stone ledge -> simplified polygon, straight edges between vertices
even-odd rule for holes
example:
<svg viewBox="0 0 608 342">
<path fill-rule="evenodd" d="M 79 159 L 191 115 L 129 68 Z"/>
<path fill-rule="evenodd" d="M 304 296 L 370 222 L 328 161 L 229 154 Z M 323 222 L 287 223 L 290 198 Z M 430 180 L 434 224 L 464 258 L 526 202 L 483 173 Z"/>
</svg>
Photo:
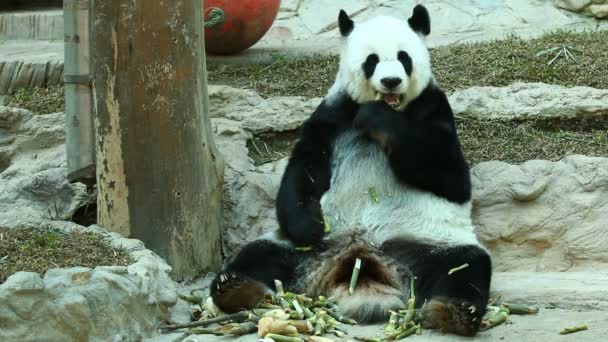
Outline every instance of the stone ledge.
<svg viewBox="0 0 608 342">
<path fill-rule="evenodd" d="M 0 320 L 3 326 L 1 334 L 3 341 L 20 341 L 33 340 L 56 341 L 80 340 L 95 341 L 133 341 L 156 335 L 157 326 L 169 317 L 169 308 L 175 305 L 177 301 L 176 287 L 169 277 L 171 267 L 161 258 L 151 251 L 146 249 L 141 241 L 133 239 L 127 239 L 96 226 L 86 228 L 73 223 L 56 221 L 37 224 L 36 227 L 46 229 L 58 229 L 67 233 L 74 231 L 91 231 L 109 238 L 112 247 L 126 249 L 134 262 L 128 266 L 100 266 L 93 268 L 79 267 L 50 269 L 43 277 L 33 272 L 18 272 L 9 277 L 0 287 Z"/>
<path fill-rule="evenodd" d="M 504 301 L 523 302 L 543 306 L 553 306 L 560 309 L 579 310 L 608 310 L 608 276 L 608 272 L 590 272 L 498 272 L 494 274 L 492 281 L 492 295 L 501 295 Z"/>
<path fill-rule="evenodd" d="M 62 42 L 28 41 L 0 41 L 0 95 L 8 94 L 12 91 L 19 88 L 40 87 L 56 86 L 63 83 L 63 62 L 64 50 Z"/>
<path fill-rule="evenodd" d="M 0 12 L 0 40 L 17 39 L 40 40 L 63 40 L 64 33 L 63 26 L 63 9 L 55 10 L 38 10 L 7 12 Z"/>
</svg>

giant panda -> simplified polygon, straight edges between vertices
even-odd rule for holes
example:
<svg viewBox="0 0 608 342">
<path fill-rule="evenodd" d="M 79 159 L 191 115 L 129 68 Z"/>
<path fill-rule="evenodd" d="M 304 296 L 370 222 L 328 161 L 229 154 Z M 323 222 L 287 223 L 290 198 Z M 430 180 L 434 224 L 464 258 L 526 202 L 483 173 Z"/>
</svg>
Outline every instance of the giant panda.
<svg viewBox="0 0 608 342">
<path fill-rule="evenodd" d="M 469 168 L 462 153 L 455 126 L 453 113 L 447 98 L 434 79 L 425 38 L 430 32 L 430 18 L 425 6 L 417 5 L 408 20 L 381 16 L 356 25 L 343 10 L 338 13 L 338 25 L 343 41 L 337 76 L 326 97 L 304 124 L 281 181 L 276 201 L 279 230 L 262 236 L 245 246 L 212 281 L 211 290 L 213 302 L 226 313 L 254 307 L 265 294 L 274 292 L 274 279 L 281 280 L 289 292 L 333 296 L 343 313 L 365 324 L 388 319 L 389 311 L 406 307 L 411 277 L 415 277 L 416 303 L 424 327 L 467 336 L 477 334 L 488 301 L 492 270 L 490 255 L 477 239 L 471 217 L 471 188 Z M 356 258 L 362 259 L 362 267 L 354 294 L 347 291 Z M 328 234 L 324 229 L 324 219 L 332 229 Z M 298 247 L 311 247 L 307 252 Z"/>
</svg>

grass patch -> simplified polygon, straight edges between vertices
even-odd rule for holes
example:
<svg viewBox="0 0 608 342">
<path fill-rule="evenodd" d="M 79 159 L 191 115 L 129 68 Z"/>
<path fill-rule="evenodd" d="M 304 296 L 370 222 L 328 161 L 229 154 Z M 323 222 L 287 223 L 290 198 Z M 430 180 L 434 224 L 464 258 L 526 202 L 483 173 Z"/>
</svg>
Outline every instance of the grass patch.
<svg viewBox="0 0 608 342">
<path fill-rule="evenodd" d="M 91 268 L 102 265 L 113 265 L 124 266 L 129 265 L 131 261 L 126 251 L 112 248 L 105 238 L 97 234 L 89 232 L 75 232 L 67 234 L 62 232 L 31 229 L 14 229 L 0 228 L 0 283 L 4 282 L 9 276 L 19 271 L 27 271 L 36 272 L 42 275 L 51 268 L 82 266 Z"/>
<path fill-rule="evenodd" d="M 436 48 L 431 50 L 434 72 L 439 84 L 448 92 L 473 86 L 501 86 L 520 81 L 525 82 L 541 82 L 566 86 L 586 86 L 608 89 L 608 74 L 605 69 L 608 64 L 608 31 L 574 33 L 565 31 L 556 31 L 533 40 L 525 40 L 514 37 L 494 42 L 455 45 Z M 337 71 L 338 57 L 333 56 L 291 60 L 279 59 L 271 66 L 249 65 L 208 65 L 208 81 L 213 84 L 222 84 L 255 90 L 263 96 L 292 95 L 300 95 L 310 97 L 323 97 L 333 82 Z M 576 62 L 560 57 L 552 64 L 548 64 L 558 51 L 542 56 L 536 56 L 540 51 L 563 46 L 570 46 Z"/>
<path fill-rule="evenodd" d="M 590 156 L 608 156 L 608 134 L 604 128 L 608 123 L 598 124 L 598 128 L 570 125 L 566 128 L 559 126 L 551 126 L 546 123 L 538 124 L 534 122 L 498 122 L 470 119 L 457 119 L 456 122 L 460 140 L 465 157 L 471 166 L 485 161 L 498 160 L 515 164 L 519 164 L 528 160 L 541 159 L 557 161 L 568 155 L 579 154 Z M 255 166 L 280 159 L 290 153 L 297 138 L 295 132 L 290 135 L 284 134 L 276 137 L 269 135 L 256 135 L 248 142 L 249 154 L 254 161 Z M 266 146 L 269 148 L 253 148 L 253 140 L 256 146 Z"/>
<path fill-rule="evenodd" d="M 14 91 L 5 97 L 4 104 L 5 106 L 21 108 L 27 109 L 35 114 L 48 114 L 52 113 L 63 112 L 65 103 L 63 86 L 52 86 L 54 87 L 40 88 L 22 88 Z"/>
<path fill-rule="evenodd" d="M 608 156 L 608 135 L 600 124 L 595 128 L 572 128 L 548 127 L 544 124 L 539 126 L 532 122 L 495 122 L 471 119 L 459 119 L 457 123 L 457 127 L 464 154 L 471 166 L 485 161 L 498 160 L 515 164 L 519 164 L 528 160 L 541 159 L 557 161 L 568 155 L 579 154 L 590 156 Z"/>
</svg>

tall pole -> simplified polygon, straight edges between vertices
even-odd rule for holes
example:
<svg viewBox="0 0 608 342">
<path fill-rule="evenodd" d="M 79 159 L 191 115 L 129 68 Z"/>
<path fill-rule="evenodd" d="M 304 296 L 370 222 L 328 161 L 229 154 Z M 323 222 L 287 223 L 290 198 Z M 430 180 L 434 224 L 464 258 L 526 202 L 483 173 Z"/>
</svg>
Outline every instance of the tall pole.
<svg viewBox="0 0 608 342">
<path fill-rule="evenodd" d="M 82 182 L 90 188 L 95 184 L 95 162 L 94 125 L 92 111 L 92 95 L 90 77 L 90 5 L 89 0 L 63 0 L 64 17 L 64 81 L 66 128 L 66 146 L 68 181 L 73 182 Z"/>
<path fill-rule="evenodd" d="M 98 198 L 98 224 L 127 236 L 141 239 L 148 247 L 167 259 L 173 270 L 173 279 L 188 280 L 203 272 L 217 269 L 221 263 L 220 229 L 223 168 L 224 162 L 214 143 L 209 119 L 201 0 L 166 0 L 160 1 L 138 0 L 93 0 L 93 27 L 94 75 L 93 90 L 95 102 L 96 146 Z"/>
</svg>

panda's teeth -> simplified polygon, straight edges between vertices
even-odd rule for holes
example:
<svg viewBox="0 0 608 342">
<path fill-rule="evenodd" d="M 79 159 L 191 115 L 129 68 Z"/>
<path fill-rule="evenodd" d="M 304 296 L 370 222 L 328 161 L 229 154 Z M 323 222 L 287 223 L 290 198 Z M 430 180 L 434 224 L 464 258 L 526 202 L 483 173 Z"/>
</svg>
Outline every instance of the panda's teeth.
<svg viewBox="0 0 608 342">
<path fill-rule="evenodd" d="M 376 92 L 376 95 L 375 100 L 377 101 L 382 100 L 382 93 L 378 92 Z"/>
</svg>

